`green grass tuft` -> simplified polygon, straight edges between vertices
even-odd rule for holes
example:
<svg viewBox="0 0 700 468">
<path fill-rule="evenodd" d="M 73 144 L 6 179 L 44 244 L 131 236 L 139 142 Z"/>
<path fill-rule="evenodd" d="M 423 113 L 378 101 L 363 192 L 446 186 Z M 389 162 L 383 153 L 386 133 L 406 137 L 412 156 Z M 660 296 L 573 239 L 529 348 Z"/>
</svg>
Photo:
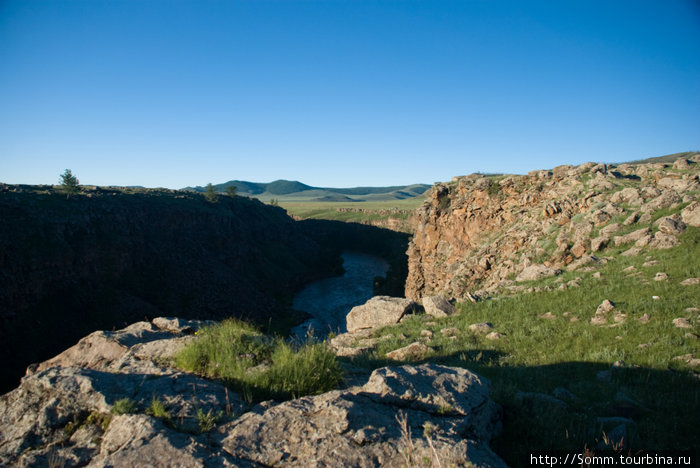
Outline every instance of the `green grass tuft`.
<svg viewBox="0 0 700 468">
<path fill-rule="evenodd" d="M 291 344 L 279 338 L 272 338 L 264 335 L 250 325 L 235 319 L 228 319 L 222 323 L 203 329 L 197 338 L 180 352 L 176 359 L 177 367 L 211 378 L 222 379 L 227 385 L 250 401 L 272 398 L 281 399 L 295 398 L 305 395 L 322 393 L 336 387 L 343 373 L 333 351 L 324 343 L 309 342 L 301 345 Z"/>
<path fill-rule="evenodd" d="M 137 407 L 136 403 L 132 400 L 128 398 L 123 398 L 116 401 L 111 409 L 111 413 L 117 415 L 127 414 L 131 414 L 137 412 Z"/>
</svg>

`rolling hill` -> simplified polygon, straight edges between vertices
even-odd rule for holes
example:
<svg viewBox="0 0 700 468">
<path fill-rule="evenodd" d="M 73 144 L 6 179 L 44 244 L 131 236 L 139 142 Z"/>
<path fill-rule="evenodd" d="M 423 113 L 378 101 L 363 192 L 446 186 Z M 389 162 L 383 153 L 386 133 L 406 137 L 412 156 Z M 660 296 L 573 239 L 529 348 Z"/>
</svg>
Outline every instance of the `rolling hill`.
<svg viewBox="0 0 700 468">
<path fill-rule="evenodd" d="M 214 190 L 224 193 L 229 186 L 235 186 L 239 195 L 257 198 L 263 201 L 274 199 L 282 201 L 346 202 L 383 201 L 410 199 L 421 195 L 432 186 L 424 184 L 417 184 L 402 186 L 374 187 L 336 188 L 313 187 L 297 181 L 279 180 L 268 183 L 260 183 L 235 180 L 214 185 Z M 204 192 L 206 187 L 200 186 L 183 188 L 184 190 L 199 192 Z"/>
</svg>

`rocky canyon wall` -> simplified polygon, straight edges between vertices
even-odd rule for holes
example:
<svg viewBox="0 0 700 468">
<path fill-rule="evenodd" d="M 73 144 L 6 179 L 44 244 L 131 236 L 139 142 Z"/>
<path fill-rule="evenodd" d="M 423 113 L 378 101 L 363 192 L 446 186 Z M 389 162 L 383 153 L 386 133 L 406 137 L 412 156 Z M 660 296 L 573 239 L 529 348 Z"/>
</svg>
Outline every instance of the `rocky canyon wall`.
<svg viewBox="0 0 700 468">
<path fill-rule="evenodd" d="M 697 223 L 700 212 L 698 206 L 700 154 L 680 158 L 672 164 L 622 164 L 617 166 L 589 163 L 578 166 L 559 166 L 551 170 L 534 171 L 524 176 L 486 176 L 478 174 L 455 178 L 449 183 L 435 185 L 425 203 L 417 212 L 418 223 L 408 250 L 409 268 L 405 296 L 416 300 L 428 295 L 441 294 L 463 300 L 480 295 L 489 295 L 503 288 L 523 288 L 516 283 L 561 270 L 577 268 L 605 249 L 617 233 L 635 230 L 643 234 L 636 249 L 675 245 L 675 235 L 682 231 L 684 223 Z M 661 216 L 664 209 L 670 214 L 674 216 Z"/>
<path fill-rule="evenodd" d="M 3 366 L 0 391 L 14 387 L 28 363 L 46 359 L 93 330 L 120 327 L 132 322 L 161 315 L 176 315 L 187 318 L 219 319 L 230 316 L 246 317 L 260 323 L 279 322 L 289 318 L 287 307 L 295 291 L 310 281 L 332 274 L 340 265 L 336 253 L 318 243 L 282 210 L 245 197 L 218 197 L 216 203 L 207 202 L 202 195 L 176 191 L 143 189 L 137 190 L 84 187 L 81 194 L 69 198 L 50 187 L 0 185 L 0 348 L 9 365 Z"/>
</svg>

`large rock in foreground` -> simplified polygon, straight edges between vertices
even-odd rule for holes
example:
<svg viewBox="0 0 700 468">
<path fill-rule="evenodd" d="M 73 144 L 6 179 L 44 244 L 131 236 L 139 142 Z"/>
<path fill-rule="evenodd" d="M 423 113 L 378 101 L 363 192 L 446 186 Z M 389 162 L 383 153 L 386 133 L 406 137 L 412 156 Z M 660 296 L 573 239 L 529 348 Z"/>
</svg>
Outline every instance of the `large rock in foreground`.
<svg viewBox="0 0 700 468">
<path fill-rule="evenodd" d="M 416 306 L 415 302 L 409 299 L 385 296 L 375 296 L 364 304 L 353 308 L 346 317 L 347 329 L 351 333 L 363 328 L 373 328 L 398 323 L 403 316 L 413 311 Z"/>
<path fill-rule="evenodd" d="M 281 403 L 268 401 L 251 408 L 221 384 L 174 370 L 167 363 L 202 323 L 160 319 L 151 322 L 140 322 L 115 332 L 95 332 L 55 358 L 30 369 L 18 388 L 0 397 L 0 466 L 83 466 L 96 467 L 133 466 L 242 467 L 281 466 L 285 467 L 410 466 L 435 457 L 445 466 L 506 466 L 487 444 L 499 426 L 499 408 L 489 397 L 489 381 L 467 370 L 434 365 L 385 367 L 374 371 L 365 384 Z M 163 402 L 171 417 L 162 420 L 146 413 L 146 409 L 155 397 Z M 112 414 L 117 401 L 126 397 L 136 404 L 131 414 Z M 215 416 L 204 433 L 201 424 L 203 415 Z M 415 447 L 410 460 L 406 459 L 408 445 Z"/>
<path fill-rule="evenodd" d="M 334 467 L 363 466 L 406 467 L 407 438 L 402 434 L 400 420 L 404 417 L 415 449 L 414 459 L 419 461 L 437 456 L 443 466 L 467 466 L 470 462 L 476 466 L 505 466 L 504 462 L 489 449 L 488 443 L 498 424 L 498 406 L 488 397 L 489 387 L 488 381 L 464 369 L 425 364 L 421 366 L 384 367 L 373 372 L 367 384 L 363 386 L 290 401 L 275 406 L 261 405 L 218 430 L 224 450 L 238 458 L 252 460 L 266 466 L 330 466 Z M 427 440 L 423 435 L 426 427 L 432 428 L 431 441 L 436 449 L 433 455 Z"/>
</svg>

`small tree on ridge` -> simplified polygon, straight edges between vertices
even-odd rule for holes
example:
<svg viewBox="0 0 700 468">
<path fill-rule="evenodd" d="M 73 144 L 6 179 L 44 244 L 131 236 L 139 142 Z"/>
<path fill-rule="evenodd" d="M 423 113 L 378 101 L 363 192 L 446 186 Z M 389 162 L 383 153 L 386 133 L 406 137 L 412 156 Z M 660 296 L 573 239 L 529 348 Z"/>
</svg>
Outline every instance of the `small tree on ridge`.
<svg viewBox="0 0 700 468">
<path fill-rule="evenodd" d="M 208 183 L 205 190 L 204 196 L 207 201 L 211 203 L 216 203 L 217 199 L 217 195 L 215 190 L 212 184 Z"/>
<path fill-rule="evenodd" d="M 60 175 L 59 181 L 61 184 L 63 190 L 66 194 L 68 198 L 69 197 L 78 193 L 79 189 L 79 181 L 76 176 L 73 175 L 70 169 L 66 169 L 63 174 Z"/>
</svg>

